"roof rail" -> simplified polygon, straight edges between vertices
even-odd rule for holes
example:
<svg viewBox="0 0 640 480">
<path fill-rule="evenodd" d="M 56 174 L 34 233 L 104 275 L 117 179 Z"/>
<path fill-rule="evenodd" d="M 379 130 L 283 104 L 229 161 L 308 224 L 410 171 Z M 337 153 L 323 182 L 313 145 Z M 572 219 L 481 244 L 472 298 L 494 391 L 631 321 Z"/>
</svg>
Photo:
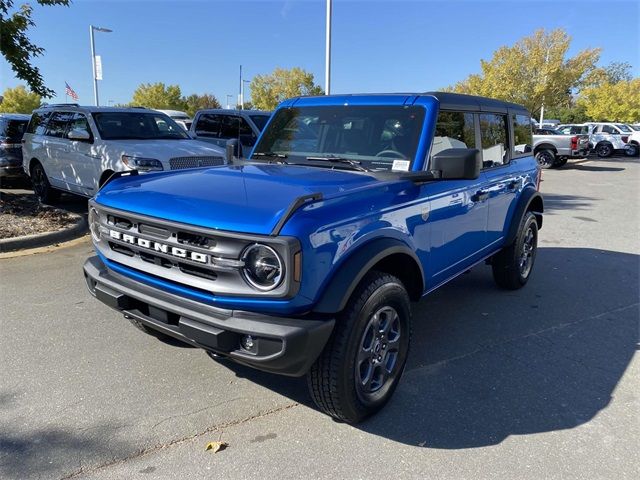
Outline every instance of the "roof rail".
<svg viewBox="0 0 640 480">
<path fill-rule="evenodd" d="M 70 106 L 77 107 L 81 106 L 77 103 L 60 103 L 56 104 L 45 104 L 40 108 L 45 108 L 64 107 L 68 107 Z"/>
</svg>

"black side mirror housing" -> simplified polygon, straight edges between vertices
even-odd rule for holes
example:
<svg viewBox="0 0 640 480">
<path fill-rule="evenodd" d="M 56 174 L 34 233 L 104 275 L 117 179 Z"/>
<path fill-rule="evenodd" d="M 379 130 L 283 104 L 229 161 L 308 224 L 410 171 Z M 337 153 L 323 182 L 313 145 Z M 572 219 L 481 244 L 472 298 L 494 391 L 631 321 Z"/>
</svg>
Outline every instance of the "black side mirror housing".
<svg viewBox="0 0 640 480">
<path fill-rule="evenodd" d="M 457 148 L 452 148 L 439 152 L 431 157 L 430 171 L 438 178 L 443 180 L 447 179 L 451 180 L 456 179 L 462 180 L 464 179 L 471 180 L 479 178 L 482 164 L 479 150 L 475 149 Z"/>
</svg>

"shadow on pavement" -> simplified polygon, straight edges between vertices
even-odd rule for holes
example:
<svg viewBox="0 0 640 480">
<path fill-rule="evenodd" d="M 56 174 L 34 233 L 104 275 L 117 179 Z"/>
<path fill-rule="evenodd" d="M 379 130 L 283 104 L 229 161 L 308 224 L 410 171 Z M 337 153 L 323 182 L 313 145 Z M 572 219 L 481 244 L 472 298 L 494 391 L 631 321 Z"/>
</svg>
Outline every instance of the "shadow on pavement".
<svg viewBox="0 0 640 480">
<path fill-rule="evenodd" d="M 613 167 L 601 166 L 589 165 L 575 164 L 567 163 L 561 170 L 579 170 L 583 171 L 604 172 L 616 172 L 625 171 L 627 168 L 619 167 Z"/>
<path fill-rule="evenodd" d="M 637 255 L 581 248 L 540 248 L 533 278 L 525 288 L 514 292 L 500 290 L 493 284 L 489 268 L 480 266 L 432 294 L 414 308 L 412 348 L 404 376 L 392 400 L 380 413 L 354 428 L 406 444 L 441 449 L 459 449 L 494 445 L 511 436 L 573 428 L 589 421 L 609 404 L 612 393 L 636 351 L 638 339 L 638 274 L 640 263 Z M 304 380 L 273 376 L 228 363 L 228 367 L 237 373 L 304 404 L 311 405 Z"/>
<path fill-rule="evenodd" d="M 544 193 L 544 202 L 545 214 L 549 213 L 553 214 L 556 210 L 590 210 L 592 204 L 600 199 L 589 197 L 570 195 L 563 195 Z"/>
</svg>

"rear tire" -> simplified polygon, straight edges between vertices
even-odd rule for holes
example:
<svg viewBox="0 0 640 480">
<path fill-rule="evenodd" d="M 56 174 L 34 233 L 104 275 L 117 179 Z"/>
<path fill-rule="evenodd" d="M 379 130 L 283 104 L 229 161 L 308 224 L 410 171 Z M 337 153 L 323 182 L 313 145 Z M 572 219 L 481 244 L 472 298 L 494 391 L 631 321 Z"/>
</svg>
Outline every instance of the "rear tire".
<svg viewBox="0 0 640 480">
<path fill-rule="evenodd" d="M 59 199 L 60 192 L 52 188 L 49 182 L 48 178 L 44 169 L 40 163 L 36 162 L 31 169 L 31 180 L 34 192 L 41 203 L 47 204 Z"/>
<path fill-rule="evenodd" d="M 366 275 L 351 297 L 346 307 L 338 316 L 334 331 L 324 350 L 307 375 L 309 391 L 318 408 L 336 419 L 349 423 L 356 423 L 380 410 L 392 396 L 403 372 L 409 349 L 411 330 L 411 313 L 409 295 L 399 279 L 389 274 L 373 271 Z"/>
<path fill-rule="evenodd" d="M 515 241 L 492 257 L 492 263 L 493 277 L 499 287 L 510 290 L 515 290 L 520 288 L 526 284 L 532 272 L 535 261 L 537 249 L 538 227 L 534 213 L 526 212 L 521 221 Z"/>
<path fill-rule="evenodd" d="M 625 149 L 625 155 L 629 157 L 633 157 L 638 156 L 639 152 L 640 152 L 640 148 L 637 144 L 631 143 L 627 145 Z"/>
<path fill-rule="evenodd" d="M 544 149 L 539 151 L 534 155 L 539 165 L 543 169 L 548 169 L 553 167 L 556 161 L 556 155 L 554 151 L 550 149 Z"/>
<path fill-rule="evenodd" d="M 611 144 L 607 143 L 603 143 L 596 145 L 596 146 L 595 150 L 598 157 L 603 158 L 607 158 L 612 156 L 614 152 L 614 150 Z"/>
</svg>

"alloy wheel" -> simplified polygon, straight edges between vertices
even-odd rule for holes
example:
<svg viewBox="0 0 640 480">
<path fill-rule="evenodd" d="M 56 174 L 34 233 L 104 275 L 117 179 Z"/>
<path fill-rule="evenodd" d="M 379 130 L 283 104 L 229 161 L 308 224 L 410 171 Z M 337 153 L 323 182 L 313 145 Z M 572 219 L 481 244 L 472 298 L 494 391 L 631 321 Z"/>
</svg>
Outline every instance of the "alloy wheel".
<svg viewBox="0 0 640 480">
<path fill-rule="evenodd" d="M 522 246 L 519 263 L 520 273 L 523 278 L 527 278 L 531 271 L 533 263 L 533 257 L 535 246 L 535 235 L 532 227 L 529 227 L 525 235 Z"/>
</svg>

